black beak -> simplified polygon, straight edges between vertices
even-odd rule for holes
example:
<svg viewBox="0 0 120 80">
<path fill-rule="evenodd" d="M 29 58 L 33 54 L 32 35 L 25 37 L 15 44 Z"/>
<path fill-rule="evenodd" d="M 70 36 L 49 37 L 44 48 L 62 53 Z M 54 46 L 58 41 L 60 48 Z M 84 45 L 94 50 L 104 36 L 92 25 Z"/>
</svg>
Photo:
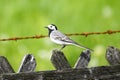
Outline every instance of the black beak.
<svg viewBox="0 0 120 80">
<path fill-rule="evenodd" d="M 45 26 L 44 28 L 49 28 Z"/>
</svg>

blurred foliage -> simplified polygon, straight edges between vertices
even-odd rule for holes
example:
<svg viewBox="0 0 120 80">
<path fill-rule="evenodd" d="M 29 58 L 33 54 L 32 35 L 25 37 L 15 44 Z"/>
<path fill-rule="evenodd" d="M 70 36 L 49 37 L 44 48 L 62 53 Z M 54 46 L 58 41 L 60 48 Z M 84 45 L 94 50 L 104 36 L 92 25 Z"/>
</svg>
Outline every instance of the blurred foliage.
<svg viewBox="0 0 120 80">
<path fill-rule="evenodd" d="M 111 0 L 58 0 L 8 0 L 0 0 L 0 38 L 18 37 L 27 36 L 39 35 L 40 34 L 47 35 L 48 31 L 43 27 L 45 26 L 52 23 L 56 24 L 58 27 L 58 29 L 64 33 L 89 32 L 93 32 L 111 30 L 116 30 L 120 29 L 120 11 L 119 9 L 120 5 L 120 1 L 118 0 L 113 1 Z M 0 55 L 2 56 L 6 56 L 16 71 L 18 70 L 21 61 L 23 56 L 28 53 L 30 53 L 34 55 L 37 61 L 37 70 L 49 70 L 54 69 L 54 68 L 50 61 L 51 53 L 52 50 L 56 48 L 60 48 L 61 47 L 57 45 L 52 43 L 49 39 L 50 38 L 46 38 L 42 39 L 33 39 L 16 41 L 12 41 L 0 42 Z M 94 53 L 92 54 L 92 58 L 90 62 L 89 67 L 97 66 L 108 65 L 107 61 L 105 60 L 105 56 L 106 48 L 111 45 L 120 48 L 119 41 L 119 34 L 114 34 L 112 35 L 92 35 L 87 37 L 79 36 L 72 36 L 71 38 L 77 42 L 82 44 L 92 49 L 94 49 Z M 68 46 L 70 47 L 66 47 L 63 51 L 67 57 L 67 58 L 72 66 L 74 66 L 74 64 L 79 56 L 80 52 L 84 50 L 74 46 Z"/>
</svg>

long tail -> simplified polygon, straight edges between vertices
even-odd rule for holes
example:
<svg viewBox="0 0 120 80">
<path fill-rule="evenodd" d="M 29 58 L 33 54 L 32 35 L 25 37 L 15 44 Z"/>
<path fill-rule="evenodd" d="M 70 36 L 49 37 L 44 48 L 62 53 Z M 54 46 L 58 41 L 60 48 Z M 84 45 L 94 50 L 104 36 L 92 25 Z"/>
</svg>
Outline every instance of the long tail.
<svg viewBox="0 0 120 80">
<path fill-rule="evenodd" d="M 79 47 L 80 47 L 84 49 L 87 49 L 93 52 L 94 50 L 91 49 L 81 45 L 77 43 L 72 44 Z"/>
</svg>

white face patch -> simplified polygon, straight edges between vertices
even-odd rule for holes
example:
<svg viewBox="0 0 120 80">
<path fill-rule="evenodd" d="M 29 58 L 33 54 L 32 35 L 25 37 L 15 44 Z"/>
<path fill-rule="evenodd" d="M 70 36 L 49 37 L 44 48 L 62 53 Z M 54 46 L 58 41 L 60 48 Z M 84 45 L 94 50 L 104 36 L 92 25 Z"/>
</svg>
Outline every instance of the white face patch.
<svg viewBox="0 0 120 80">
<path fill-rule="evenodd" d="M 48 28 L 51 30 L 56 30 L 56 26 L 52 25 L 48 25 Z"/>
</svg>

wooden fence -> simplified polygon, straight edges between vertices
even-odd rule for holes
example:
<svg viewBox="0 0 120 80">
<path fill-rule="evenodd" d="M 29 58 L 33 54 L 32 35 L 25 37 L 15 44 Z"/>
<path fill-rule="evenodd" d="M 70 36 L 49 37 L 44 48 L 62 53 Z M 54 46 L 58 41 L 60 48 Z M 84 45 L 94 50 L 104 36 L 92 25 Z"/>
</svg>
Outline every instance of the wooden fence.
<svg viewBox="0 0 120 80">
<path fill-rule="evenodd" d="M 109 47 L 106 51 L 106 60 L 109 62 L 110 66 L 103 66 L 87 68 L 89 62 L 91 58 L 91 54 L 89 50 L 86 50 L 81 53 L 74 67 L 72 68 L 65 56 L 64 53 L 58 50 L 53 50 L 52 52 L 51 61 L 54 66 L 56 69 L 57 70 L 41 71 L 34 71 L 36 67 L 36 61 L 33 55 L 32 54 L 28 54 L 24 57 L 20 67 L 17 73 L 16 74 L 14 70 L 11 66 L 6 58 L 2 56 L 0 56 L 0 80 L 120 80 L 120 50 L 114 47 Z"/>
</svg>

